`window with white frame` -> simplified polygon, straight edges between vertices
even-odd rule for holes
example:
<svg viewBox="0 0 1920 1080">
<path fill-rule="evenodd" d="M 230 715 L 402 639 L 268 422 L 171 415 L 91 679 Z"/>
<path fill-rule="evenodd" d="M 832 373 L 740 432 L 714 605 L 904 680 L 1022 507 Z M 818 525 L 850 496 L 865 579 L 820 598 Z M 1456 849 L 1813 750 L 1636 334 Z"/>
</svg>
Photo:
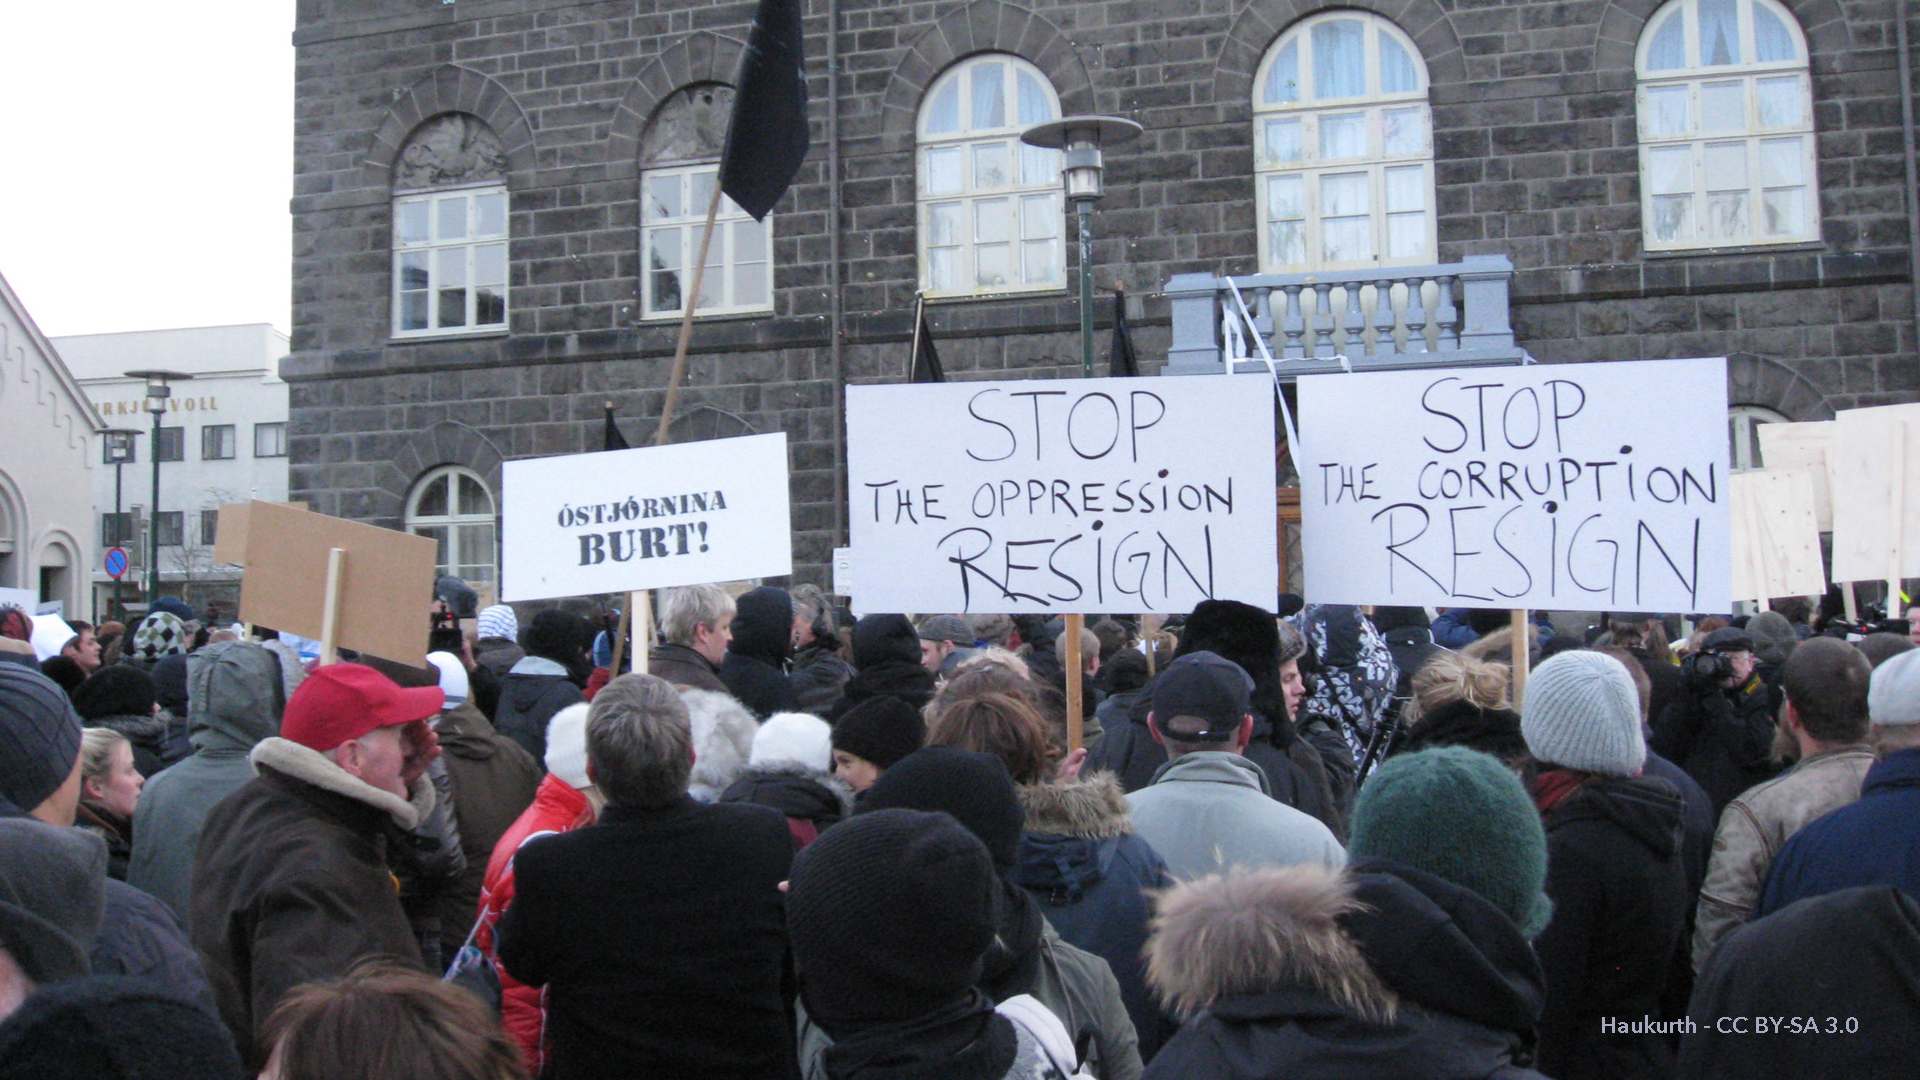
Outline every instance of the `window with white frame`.
<svg viewBox="0 0 1920 1080">
<path fill-rule="evenodd" d="M 643 135 L 640 152 L 642 291 L 643 318 L 663 318 L 684 315 L 707 212 L 716 191 L 718 167 L 734 99 L 733 88 L 720 84 L 703 82 L 678 89 L 657 108 Z M 772 310 L 772 215 L 758 222 L 721 194 L 695 309 L 696 314 L 731 314 Z"/>
<path fill-rule="evenodd" d="M 411 336 L 504 329 L 506 323 L 508 198 L 504 185 L 489 186 L 397 196 L 394 203 L 394 335 Z"/>
<path fill-rule="evenodd" d="M 1386 18 L 1364 12 L 1342 9 L 1301 20 L 1274 42 L 1256 73 L 1254 104 L 1257 194 L 1261 224 L 1258 248 L 1266 272 L 1322 271 L 1430 263 L 1437 260 L 1432 142 L 1427 70 L 1414 43 Z"/>
<path fill-rule="evenodd" d="M 406 506 L 405 528 L 408 533 L 432 538 L 437 542 L 436 573 L 453 575 L 472 583 L 495 581 L 495 503 L 484 481 L 470 470 L 450 465 L 429 470 L 415 485 Z"/>
<path fill-rule="evenodd" d="M 1648 251 L 1675 250 L 1815 241 L 1820 237 L 1811 90 L 1805 39 L 1791 12 L 1774 0 L 1673 0 L 1655 14 L 1642 33 L 1637 56 L 1639 126 L 1644 244 Z"/>
<path fill-rule="evenodd" d="M 1762 447 L 1756 431 L 1763 424 L 1790 422 L 1789 418 L 1772 409 L 1754 405 L 1733 405 L 1729 410 L 1730 469 L 1735 473 L 1764 468 Z"/>
<path fill-rule="evenodd" d="M 1061 152 L 1024 145 L 1019 136 L 1028 127 L 1059 118 L 1059 99 L 1047 78 L 1031 63 L 1009 54 L 981 54 L 958 63 L 936 79 L 922 101 L 918 122 L 917 202 L 921 289 L 928 295 L 973 295 L 1058 289 L 1065 285 L 1064 205 L 1060 182 Z"/>
</svg>

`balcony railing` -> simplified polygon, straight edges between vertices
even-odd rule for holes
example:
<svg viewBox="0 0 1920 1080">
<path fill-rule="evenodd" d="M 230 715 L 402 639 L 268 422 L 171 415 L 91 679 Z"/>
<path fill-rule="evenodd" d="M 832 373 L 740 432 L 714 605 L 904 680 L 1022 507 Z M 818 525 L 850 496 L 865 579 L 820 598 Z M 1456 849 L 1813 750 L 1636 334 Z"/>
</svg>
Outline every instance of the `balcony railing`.
<svg viewBox="0 0 1920 1080">
<path fill-rule="evenodd" d="M 1269 356 L 1282 376 L 1349 370 L 1385 370 L 1429 366 L 1476 366 L 1531 362 L 1515 341 L 1509 319 L 1509 287 L 1514 265 L 1504 256 L 1469 256 L 1460 263 L 1360 271 L 1227 277 L 1204 274 L 1176 275 L 1165 288 L 1172 307 L 1172 339 L 1165 374 L 1211 374 L 1229 371 L 1264 371 Z"/>
</svg>

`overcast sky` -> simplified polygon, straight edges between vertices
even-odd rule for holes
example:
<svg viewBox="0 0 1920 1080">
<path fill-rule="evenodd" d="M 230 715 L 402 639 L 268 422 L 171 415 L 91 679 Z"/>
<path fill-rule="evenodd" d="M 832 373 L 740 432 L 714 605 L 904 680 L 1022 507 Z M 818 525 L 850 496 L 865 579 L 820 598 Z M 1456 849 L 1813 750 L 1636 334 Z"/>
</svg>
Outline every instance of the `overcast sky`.
<svg viewBox="0 0 1920 1080">
<path fill-rule="evenodd" d="M 10 48 L 0 71 L 0 126 L 8 160 L 0 175 L 0 269 L 44 332 L 51 336 L 266 321 L 285 332 L 290 328 L 290 244 L 287 208 L 291 188 L 294 0 L 224 0 L 202 5 L 155 4 L 147 0 L 94 0 L 81 3 L 13 3 L 3 18 Z"/>
</svg>

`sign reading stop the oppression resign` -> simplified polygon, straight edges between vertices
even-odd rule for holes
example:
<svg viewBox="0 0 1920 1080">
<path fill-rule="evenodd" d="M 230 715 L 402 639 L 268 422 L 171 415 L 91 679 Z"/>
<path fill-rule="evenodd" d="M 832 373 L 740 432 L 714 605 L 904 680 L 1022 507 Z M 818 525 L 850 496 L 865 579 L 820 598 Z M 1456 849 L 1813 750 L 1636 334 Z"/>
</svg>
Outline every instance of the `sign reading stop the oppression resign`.
<svg viewBox="0 0 1920 1080">
<path fill-rule="evenodd" d="M 502 600 L 513 601 L 619 592 L 788 574 L 792 571 L 786 434 L 776 433 L 656 447 L 513 461 L 503 467 Z"/>
<path fill-rule="evenodd" d="M 1721 611 L 1730 607 L 1730 537 L 1725 360 L 1701 359 L 1307 376 L 1300 379 L 1303 540 L 1307 596 L 1315 602 L 1585 610 Z"/>
<path fill-rule="evenodd" d="M 1075 379 L 850 387 L 847 401 L 850 519 L 858 605 L 867 611 L 956 612 L 1186 612 L 1207 598 L 1236 599 L 1270 608 L 1276 593 L 1273 393 L 1264 375 L 1183 378 Z"/>
</svg>

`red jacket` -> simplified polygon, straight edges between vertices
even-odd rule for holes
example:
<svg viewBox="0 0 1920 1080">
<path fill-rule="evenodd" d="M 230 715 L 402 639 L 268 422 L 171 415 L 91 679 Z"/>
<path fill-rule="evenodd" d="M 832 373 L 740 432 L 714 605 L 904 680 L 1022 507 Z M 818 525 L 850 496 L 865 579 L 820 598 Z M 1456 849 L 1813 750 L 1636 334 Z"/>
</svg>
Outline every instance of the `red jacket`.
<svg viewBox="0 0 1920 1080">
<path fill-rule="evenodd" d="M 494 929 L 514 897 L 514 858 L 519 848 L 533 838 L 576 830 L 594 822 L 596 814 L 586 797 L 567 783 L 550 774 L 541 781 L 533 802 L 502 836 L 489 861 L 483 883 L 475 944 L 491 958 L 503 989 L 503 1019 L 505 1030 L 521 1047 L 529 1076 L 539 1076 L 550 1048 L 545 1030 L 546 1010 L 544 991 L 524 985 L 511 977 L 494 954 Z"/>
</svg>

